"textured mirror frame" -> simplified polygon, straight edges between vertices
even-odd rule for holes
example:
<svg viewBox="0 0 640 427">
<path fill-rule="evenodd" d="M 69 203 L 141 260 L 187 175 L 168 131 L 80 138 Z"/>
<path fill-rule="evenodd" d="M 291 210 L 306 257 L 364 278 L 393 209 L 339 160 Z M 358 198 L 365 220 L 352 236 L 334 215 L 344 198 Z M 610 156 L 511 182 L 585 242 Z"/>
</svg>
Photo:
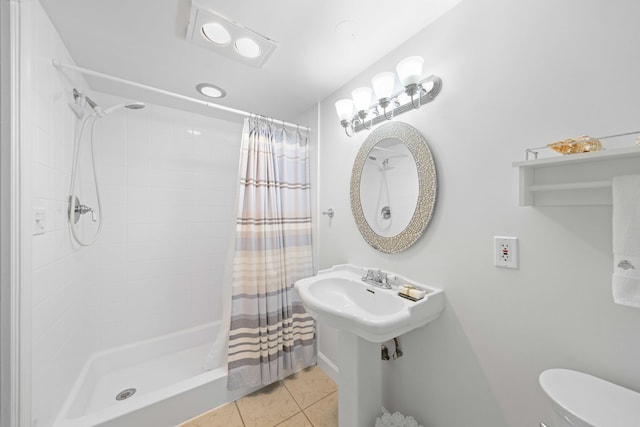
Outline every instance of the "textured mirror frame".
<svg viewBox="0 0 640 427">
<path fill-rule="evenodd" d="M 413 245 L 421 236 L 428 225 L 431 219 L 436 200 L 437 180 L 435 164 L 426 140 L 418 130 L 404 122 L 388 122 L 374 130 L 367 138 L 361 147 L 356 157 L 352 171 L 350 191 L 351 208 L 359 230 L 367 243 L 380 252 L 389 253 L 395 253 L 403 251 Z M 419 184 L 417 203 L 412 217 L 406 228 L 395 236 L 385 237 L 378 234 L 371 228 L 363 213 L 360 192 L 362 170 L 372 148 L 381 141 L 391 138 L 398 139 L 403 142 L 413 156 L 417 169 Z"/>
</svg>

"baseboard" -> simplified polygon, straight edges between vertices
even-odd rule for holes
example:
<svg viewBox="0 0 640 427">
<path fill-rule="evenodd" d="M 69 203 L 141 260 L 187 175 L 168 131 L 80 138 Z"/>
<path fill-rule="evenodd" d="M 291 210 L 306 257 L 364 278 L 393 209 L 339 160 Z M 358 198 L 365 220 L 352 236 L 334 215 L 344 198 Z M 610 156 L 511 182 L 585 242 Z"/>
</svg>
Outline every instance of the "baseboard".
<svg viewBox="0 0 640 427">
<path fill-rule="evenodd" d="M 327 374 L 337 385 L 339 376 L 339 370 L 337 366 L 327 357 L 323 353 L 319 352 L 318 355 L 318 365 L 326 375 Z"/>
</svg>

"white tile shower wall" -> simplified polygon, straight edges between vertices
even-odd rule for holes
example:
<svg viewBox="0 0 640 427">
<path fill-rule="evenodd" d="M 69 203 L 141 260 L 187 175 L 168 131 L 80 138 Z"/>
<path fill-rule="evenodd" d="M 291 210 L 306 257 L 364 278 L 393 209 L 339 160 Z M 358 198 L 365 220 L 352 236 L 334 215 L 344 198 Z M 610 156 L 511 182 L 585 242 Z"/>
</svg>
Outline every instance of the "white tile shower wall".
<svg viewBox="0 0 640 427">
<path fill-rule="evenodd" d="M 86 284 L 95 279 L 90 270 L 91 253 L 74 251 L 69 239 L 66 223 L 66 200 L 69 188 L 75 117 L 67 105 L 73 86 L 85 91 L 86 83 L 81 76 L 71 73 L 61 73 L 52 66 L 52 58 L 67 62 L 73 61 L 38 1 L 21 2 L 22 82 L 22 185 L 21 189 L 27 233 L 23 261 L 31 266 L 22 283 L 26 303 L 31 304 L 31 412 L 34 426 L 46 426 L 51 424 L 74 380 L 93 347 L 91 331 L 92 320 L 86 302 L 90 294 Z M 30 237 L 30 227 L 34 209 L 46 209 L 46 233 Z"/>
<path fill-rule="evenodd" d="M 137 111 L 119 110 L 96 124 L 95 153 L 103 206 L 104 224 L 100 240 L 89 248 L 80 248 L 71 241 L 66 218 L 67 200 L 70 188 L 74 136 L 80 122 L 67 105 L 74 87 L 86 92 L 86 83 L 80 75 L 52 67 L 52 57 L 68 64 L 73 61 L 38 1 L 22 1 L 21 5 L 24 67 L 23 118 L 23 206 L 26 224 L 31 224 L 33 209 L 46 209 L 46 233 L 32 236 L 27 232 L 25 263 L 31 264 L 23 285 L 31 300 L 32 324 L 32 426 L 47 426 L 52 424 L 82 366 L 93 352 L 218 319 L 221 315 L 221 287 L 227 243 L 233 224 L 236 180 L 241 125 L 157 106 Z M 84 135 L 80 166 L 82 177 L 79 194 L 83 203 L 96 207 L 89 167 L 89 128 Z M 91 97 L 106 107 L 124 101 L 105 94 L 91 93 Z M 89 238 L 96 228 L 90 224 L 82 224 L 81 233 Z"/>
<path fill-rule="evenodd" d="M 221 315 L 221 286 L 225 266 L 227 242 L 233 229 L 237 171 L 241 125 L 155 105 L 150 105 L 142 110 L 120 109 L 97 123 L 95 146 L 105 223 L 102 235 L 96 246 L 100 254 L 100 279 L 94 283 L 91 310 L 97 317 L 98 348 L 103 349 L 132 342 L 219 319 Z M 93 96 L 105 108 L 127 100 L 99 93 Z M 91 196 L 86 199 L 93 203 Z"/>
</svg>

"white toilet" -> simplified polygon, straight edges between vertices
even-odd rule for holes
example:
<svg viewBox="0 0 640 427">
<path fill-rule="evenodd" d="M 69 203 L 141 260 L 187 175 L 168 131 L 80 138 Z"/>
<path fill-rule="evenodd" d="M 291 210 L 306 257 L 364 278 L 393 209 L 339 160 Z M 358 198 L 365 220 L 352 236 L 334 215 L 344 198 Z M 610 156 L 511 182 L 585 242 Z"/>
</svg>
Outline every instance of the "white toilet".
<svg viewBox="0 0 640 427">
<path fill-rule="evenodd" d="M 587 374 L 566 369 L 549 369 L 540 374 L 539 381 L 542 388 L 551 400 L 556 417 L 553 424 L 547 427 L 640 427 L 640 393 L 631 390 L 606 381 Z"/>
</svg>

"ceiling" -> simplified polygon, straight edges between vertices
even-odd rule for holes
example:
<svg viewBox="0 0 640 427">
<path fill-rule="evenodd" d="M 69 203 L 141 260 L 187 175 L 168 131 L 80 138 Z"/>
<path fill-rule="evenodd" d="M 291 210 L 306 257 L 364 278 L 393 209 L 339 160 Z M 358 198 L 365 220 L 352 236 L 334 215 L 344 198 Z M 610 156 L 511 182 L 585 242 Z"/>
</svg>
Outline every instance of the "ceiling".
<svg viewBox="0 0 640 427">
<path fill-rule="evenodd" d="M 457 4 L 460 0 L 232 0 L 198 0 L 201 6 L 235 21 L 277 42 L 278 47 L 262 68 L 255 68 L 194 44 L 186 39 L 192 0 L 40 0 L 78 66 L 194 98 L 211 101 L 195 91 L 196 84 L 203 82 L 213 83 L 225 89 L 228 96 L 214 102 L 233 108 L 291 121 L 339 88 Z M 92 89 L 140 100 L 167 104 L 169 100 L 139 89 L 93 77 L 87 79 Z M 343 21 L 351 21 L 346 27 L 339 25 Z"/>
</svg>

